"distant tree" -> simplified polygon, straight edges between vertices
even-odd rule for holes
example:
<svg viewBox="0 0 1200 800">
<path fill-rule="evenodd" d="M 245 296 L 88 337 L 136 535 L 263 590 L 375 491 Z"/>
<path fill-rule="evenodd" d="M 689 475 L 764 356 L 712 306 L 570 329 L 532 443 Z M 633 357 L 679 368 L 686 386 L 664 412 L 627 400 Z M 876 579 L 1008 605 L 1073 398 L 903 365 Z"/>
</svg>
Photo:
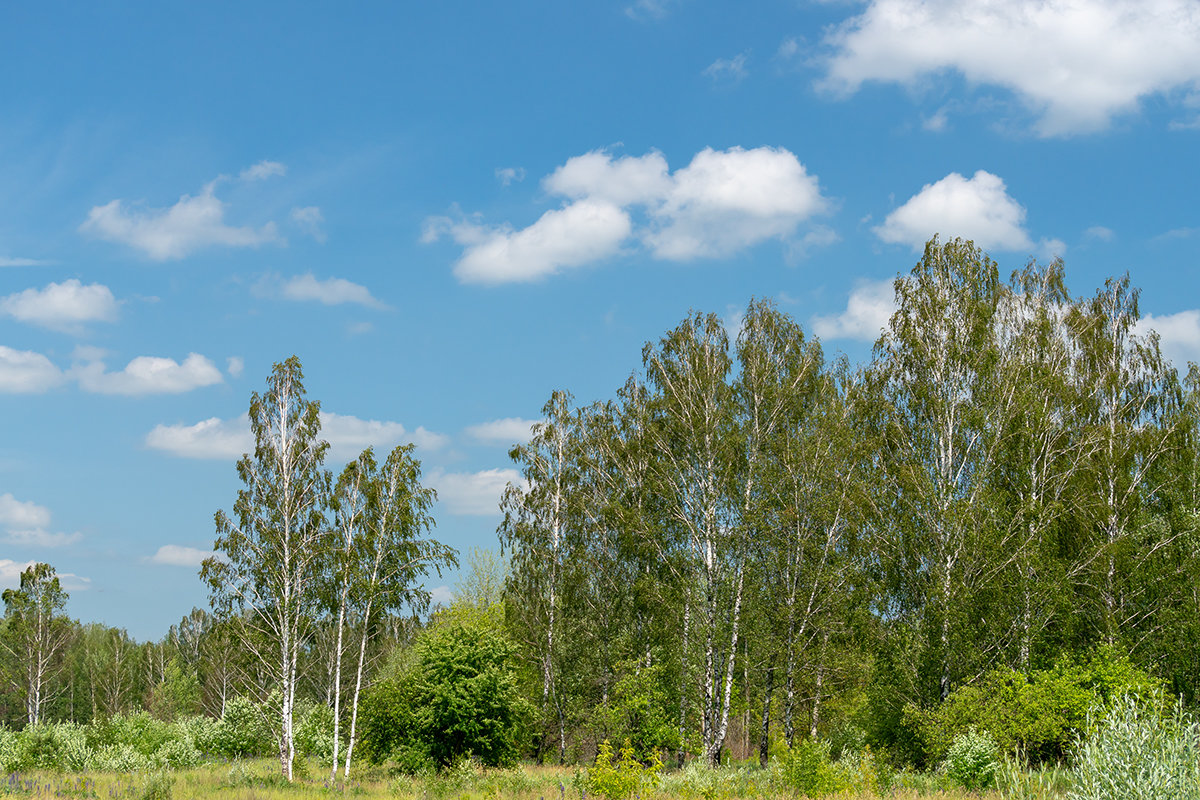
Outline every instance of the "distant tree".
<svg viewBox="0 0 1200 800">
<path fill-rule="evenodd" d="M 5 590 L 2 596 L 6 609 L 5 635 L 0 641 L 7 657 L 6 671 L 8 680 L 25 701 L 26 718 L 29 724 L 36 725 L 43 719 L 43 709 L 54 689 L 53 683 L 63 666 L 63 652 L 74 629 L 63 613 L 68 596 L 51 564 L 35 563 L 21 573 L 19 588 Z"/>
<path fill-rule="evenodd" d="M 301 653 L 319 606 L 318 578 L 329 561 L 328 533 L 324 515 L 329 480 L 321 465 L 329 443 L 319 440 L 319 404 L 306 399 L 300 360 L 294 356 L 274 366 L 265 394 L 253 393 L 248 413 L 256 450 L 238 461 L 238 475 L 246 487 L 238 492 L 233 519 L 220 510 L 216 514 L 216 555 L 204 561 L 200 574 L 210 587 L 213 608 L 225 619 L 238 616 L 241 622 L 235 628 L 241 644 L 280 693 L 278 729 L 279 758 L 283 777 L 292 780 L 295 754 L 294 712 Z"/>
</svg>

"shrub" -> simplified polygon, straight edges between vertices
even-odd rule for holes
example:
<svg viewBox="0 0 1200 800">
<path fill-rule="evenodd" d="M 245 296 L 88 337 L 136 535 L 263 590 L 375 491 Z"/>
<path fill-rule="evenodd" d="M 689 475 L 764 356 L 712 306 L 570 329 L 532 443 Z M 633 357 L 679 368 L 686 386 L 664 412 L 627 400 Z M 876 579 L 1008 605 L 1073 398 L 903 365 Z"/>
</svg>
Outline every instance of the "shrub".
<svg viewBox="0 0 1200 800">
<path fill-rule="evenodd" d="M 810 797 L 819 797 L 849 788 L 844 775 L 835 765 L 830 756 L 830 743 L 824 740 L 810 739 L 799 742 L 788 751 L 782 755 L 777 766 L 779 781 L 787 788 Z"/>
<path fill-rule="evenodd" d="M 131 772 L 147 770 L 152 766 L 149 758 L 141 753 L 129 744 L 106 744 L 98 748 L 93 754 L 92 763 L 93 768 L 99 771 L 122 772 Z"/>
<path fill-rule="evenodd" d="M 1075 781 L 1069 796 L 1073 800 L 1122 800 L 1138 798 L 1172 798 L 1176 800 L 1197 800 L 1200 795 L 1200 728 L 1184 711 L 1180 702 L 1164 713 L 1160 699 L 1142 700 L 1127 695 L 1119 699 L 1078 744 L 1075 755 Z"/>
<path fill-rule="evenodd" d="M 324 705 L 305 702 L 300 702 L 296 711 L 296 720 L 295 741 L 298 753 L 303 757 L 314 757 L 327 764 L 333 761 L 333 746 L 332 739 L 334 727 L 333 711 Z"/>
<path fill-rule="evenodd" d="M 53 723 L 29 726 L 17 735 L 23 740 L 21 748 L 23 768 L 52 770 L 81 771 L 88 768 L 90 761 L 90 751 L 85 734 L 85 729 L 72 723 Z"/>
<path fill-rule="evenodd" d="M 583 787 L 590 793 L 612 800 L 625 800 L 636 793 L 640 795 L 644 787 L 656 785 L 658 772 L 663 765 L 656 752 L 652 753 L 649 765 L 643 765 L 637 758 L 631 742 L 627 739 L 620 751 L 618 760 L 614 763 L 612 747 L 607 739 L 602 742 L 594 764 L 585 771 L 582 780 Z"/>
<path fill-rule="evenodd" d="M 1110 650 L 1102 649 L 1084 664 L 1064 657 L 1051 669 L 1031 672 L 1028 677 L 1014 670 L 1001 668 L 988 673 L 973 685 L 960 687 L 935 709 L 923 711 L 910 707 L 905 710 L 906 722 L 917 730 L 927 761 L 943 761 L 954 738 L 974 728 L 990 733 L 1002 753 L 1020 753 L 1033 764 L 1063 761 L 1086 722 L 1089 710 L 1098 705 L 1105 706 L 1120 695 L 1131 694 L 1145 698 L 1160 690 L 1160 682 Z"/>
<path fill-rule="evenodd" d="M 191 768 L 199 765 L 202 759 L 201 754 L 190 741 L 181 738 L 171 740 L 163 744 L 152 756 L 152 761 L 158 766 L 165 769 Z"/>
<path fill-rule="evenodd" d="M 263 716 L 253 702 L 246 698 L 239 697 L 231 700 L 226 704 L 222 718 L 216 723 L 212 738 L 212 752 L 217 755 L 232 758 L 268 754 L 272 743 L 272 736 Z"/>
<path fill-rule="evenodd" d="M 0 776 L 22 771 L 28 768 L 25 741 L 24 737 L 18 733 L 0 726 Z"/>
<path fill-rule="evenodd" d="M 957 784 L 968 791 L 976 792 L 989 788 L 993 785 L 999 765 L 996 742 L 990 734 L 972 729 L 957 736 L 949 748 L 944 767 L 947 776 Z"/>
<path fill-rule="evenodd" d="M 143 711 L 115 715 L 107 719 L 98 721 L 89 726 L 87 736 L 89 745 L 94 749 L 109 745 L 126 745 L 131 747 L 143 756 L 150 757 L 169 741 L 176 739 L 179 735 L 178 730 L 171 725 L 155 718 Z"/>
</svg>

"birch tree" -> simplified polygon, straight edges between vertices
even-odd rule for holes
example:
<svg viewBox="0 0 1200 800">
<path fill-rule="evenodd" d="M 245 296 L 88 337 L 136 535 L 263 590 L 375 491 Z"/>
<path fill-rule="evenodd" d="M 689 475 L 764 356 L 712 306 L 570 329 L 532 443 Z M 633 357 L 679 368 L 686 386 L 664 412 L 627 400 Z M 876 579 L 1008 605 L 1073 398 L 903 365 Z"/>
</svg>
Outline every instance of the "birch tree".
<svg viewBox="0 0 1200 800">
<path fill-rule="evenodd" d="M 328 444 L 319 439 L 319 404 L 306 398 L 300 361 L 294 356 L 274 366 L 265 394 L 253 393 L 248 414 L 256 450 L 238 461 L 237 472 L 246 488 L 239 490 L 231 518 L 223 510 L 216 513 L 216 555 L 205 560 L 200 574 L 210 587 L 212 605 L 223 618 L 241 617 L 236 629 L 242 645 L 279 693 L 278 743 L 281 774 L 292 781 L 295 755 L 294 712 L 301 654 L 319 605 L 318 579 L 329 558 L 328 536 L 324 515 L 329 480 L 321 466 Z"/>
<path fill-rule="evenodd" d="M 23 699 L 28 724 L 36 725 L 43 720 L 44 707 L 54 693 L 54 682 L 63 666 L 63 654 L 72 632 L 72 627 L 63 613 L 67 596 L 53 567 L 45 563 L 34 563 L 21 572 L 18 588 L 5 590 L 2 596 L 6 612 L 6 625 L 0 643 L 8 657 L 8 681 Z"/>
</svg>

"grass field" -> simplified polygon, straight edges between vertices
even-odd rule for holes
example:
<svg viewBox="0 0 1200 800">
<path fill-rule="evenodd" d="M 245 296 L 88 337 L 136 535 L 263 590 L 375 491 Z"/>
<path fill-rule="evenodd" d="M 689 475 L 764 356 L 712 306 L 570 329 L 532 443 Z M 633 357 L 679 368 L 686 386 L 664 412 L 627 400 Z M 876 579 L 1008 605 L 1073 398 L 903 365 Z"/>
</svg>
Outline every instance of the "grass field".
<svg viewBox="0 0 1200 800">
<path fill-rule="evenodd" d="M 0 785 L 0 796 L 47 798 L 95 798 L 99 800 L 185 800 L 210 798 L 224 800 L 264 800 L 342 795 L 363 798 L 398 798 L 406 800 L 586 800 L 577 785 L 575 768 L 524 766 L 509 770 L 486 770 L 465 766 L 442 775 L 421 777 L 394 776 L 382 769 L 365 769 L 347 783 L 328 784 L 326 772 L 313 761 L 305 765 L 308 776 L 289 784 L 279 776 L 277 762 L 267 759 L 205 765 L 194 769 L 169 772 L 71 774 L 67 773 L 37 772 L 8 775 Z M 793 794 L 774 792 L 755 778 L 756 769 L 730 769 L 713 772 L 714 780 L 698 784 L 684 773 L 665 773 L 658 788 L 644 790 L 639 799 L 686 800 L 731 800 L 744 797 L 797 797 Z M 901 774 L 887 797 L 905 800 L 924 796 L 946 800 L 999 800 L 999 793 L 971 794 L 943 787 L 935 777 Z M 877 794 L 846 794 L 828 795 L 842 800 L 875 798 Z"/>
</svg>

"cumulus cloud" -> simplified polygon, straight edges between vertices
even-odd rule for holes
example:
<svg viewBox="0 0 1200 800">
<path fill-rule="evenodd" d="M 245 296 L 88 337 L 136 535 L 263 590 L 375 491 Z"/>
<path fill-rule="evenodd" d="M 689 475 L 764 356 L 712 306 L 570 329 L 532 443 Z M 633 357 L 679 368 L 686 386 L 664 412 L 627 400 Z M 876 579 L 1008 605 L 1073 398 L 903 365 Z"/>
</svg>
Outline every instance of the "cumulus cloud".
<svg viewBox="0 0 1200 800">
<path fill-rule="evenodd" d="M 912 87 L 936 74 L 953 70 L 972 84 L 997 86 L 1013 92 L 1037 117 L 1035 131 L 1042 136 L 1058 136 L 1103 130 L 1116 115 L 1137 110 L 1140 99 L 1156 94 L 1169 96 L 1200 84 L 1200 6 L 1192 0 L 1032 0 L 1005 2 L 990 0 L 872 0 L 864 11 L 827 33 L 824 43 L 832 50 L 821 86 L 849 94 L 868 81 L 894 82 Z"/>
<path fill-rule="evenodd" d="M 1151 331 L 1158 332 L 1162 353 L 1180 370 L 1186 373 L 1188 361 L 1200 363 L 1200 310 L 1193 309 L 1160 316 L 1146 314 L 1137 322 L 1136 331 L 1141 335 L 1146 335 Z"/>
<path fill-rule="evenodd" d="M 1002 178 L 980 169 L 969 180 L 954 171 L 935 183 L 925 185 L 922 190 L 888 215 L 882 225 L 875 227 L 874 232 L 885 242 L 910 245 L 915 251 L 920 251 L 928 240 L 938 233 L 944 238 L 960 237 L 973 240 L 981 249 L 1028 250 L 1034 246 L 1024 227 L 1026 211 L 1016 200 L 1009 196 Z"/>
<path fill-rule="evenodd" d="M 192 547 L 168 544 L 160 547 L 155 554 L 147 559 L 151 563 L 174 566 L 197 567 L 207 558 L 214 554 L 211 550 L 207 551 Z"/>
<path fill-rule="evenodd" d="M 49 509 L 29 501 L 19 501 L 10 493 L 0 494 L 0 526 L 9 529 L 27 529 L 44 528 L 49 526 L 51 517 Z"/>
<path fill-rule="evenodd" d="M 279 287 L 279 295 L 285 299 L 296 301 L 315 301 L 326 305 L 355 304 L 377 309 L 384 309 L 388 307 L 372 296 L 366 287 L 341 278 L 318 279 L 311 273 L 293 277 L 283 282 Z"/>
<path fill-rule="evenodd" d="M 490 284 L 534 280 L 567 268 L 578 267 L 615 255 L 632 230 L 630 218 L 624 211 L 608 203 L 585 200 L 568 205 L 564 208 L 545 212 L 541 218 L 527 228 L 516 230 L 509 225 L 490 227 L 469 222 L 433 221 L 434 226 L 440 225 L 459 244 L 465 247 L 464 253 L 454 267 L 454 273 L 461 282 Z M 433 233 L 425 239 L 438 238 L 436 228 L 426 228 Z"/>
<path fill-rule="evenodd" d="M 847 303 L 846 309 L 838 314 L 814 317 L 812 321 L 813 330 L 817 336 L 826 339 L 850 339 L 874 342 L 887 326 L 896 308 L 894 297 L 894 279 L 860 282 L 850 294 Z"/>
<path fill-rule="evenodd" d="M 453 601 L 454 595 L 450 588 L 444 584 L 430 589 L 430 599 L 432 604 L 448 605 Z"/>
<path fill-rule="evenodd" d="M 61 370 L 42 354 L 30 351 L 21 351 L 0 345 L 0 393 L 17 393 L 28 394 L 44 392 L 61 384 L 66 379 Z"/>
<path fill-rule="evenodd" d="M 134 395 L 184 393 L 198 388 L 224 382 L 221 372 L 208 358 L 196 353 L 190 353 L 181 363 L 169 358 L 142 356 L 134 358 L 120 372 L 108 372 L 103 360 L 88 360 L 71 368 L 83 391 L 103 394 Z"/>
<path fill-rule="evenodd" d="M 108 287 L 97 283 L 84 286 L 78 279 L 69 279 L 60 283 L 50 283 L 43 289 L 32 288 L 0 298 L 0 312 L 19 321 L 57 330 L 71 331 L 80 329 L 87 322 L 111 322 L 117 320 L 118 304 Z"/>
<path fill-rule="evenodd" d="M 148 433 L 145 442 L 147 447 L 185 458 L 231 460 L 253 450 L 254 442 L 249 427 L 248 420 L 244 417 L 227 420 L 213 417 L 193 424 L 157 425 Z"/>
<path fill-rule="evenodd" d="M 71 544 L 82 538 L 82 534 L 77 532 L 73 533 L 51 532 L 47 530 L 51 521 L 51 514 L 48 508 L 29 501 L 20 501 L 8 492 L 0 496 L 0 526 L 4 531 L 2 540 L 8 544 L 26 547 L 55 548 Z"/>
<path fill-rule="evenodd" d="M 197 196 L 183 195 L 176 204 L 168 208 L 129 207 L 120 198 L 92 208 L 79 231 L 102 239 L 126 245 L 140 251 L 153 260 L 160 261 L 180 259 L 196 251 L 210 246 L 253 247 L 279 240 L 274 223 L 268 223 L 259 228 L 230 226 L 224 221 L 226 206 L 214 193 L 218 181 L 211 181 Z"/>
<path fill-rule="evenodd" d="M 319 243 L 323 243 L 328 239 L 323 228 L 324 218 L 320 208 L 315 206 L 297 207 L 292 209 L 290 215 L 291 220 L 303 231 Z"/>
<path fill-rule="evenodd" d="M 661 152 L 615 158 L 603 149 L 572 158 L 544 179 L 542 186 L 550 194 L 566 199 L 563 207 L 548 212 L 524 230 L 440 217 L 427 220 L 423 241 L 430 242 L 447 234 L 465 249 L 455 266 L 455 275 L 463 282 L 495 283 L 534 280 L 567 268 L 578 267 L 618 255 L 627 242 L 639 241 L 655 258 L 678 261 L 726 256 L 769 239 L 788 240 L 802 222 L 827 209 L 816 176 L 809 175 L 795 155 L 782 148 L 763 147 L 749 150 L 736 147 L 721 151 L 705 148 L 685 167 L 671 173 Z"/>
<path fill-rule="evenodd" d="M 517 470 L 508 468 L 461 473 L 449 473 L 436 469 L 429 477 L 430 484 L 437 490 L 439 503 L 450 514 L 485 516 L 498 515 L 501 497 L 508 483 L 523 484 L 523 479 Z"/>
<path fill-rule="evenodd" d="M 468 427 L 464 430 L 471 438 L 486 444 L 506 446 L 528 442 L 532 435 L 532 427 L 543 420 L 529 420 L 517 417 L 509 417 L 482 423 Z"/>
<path fill-rule="evenodd" d="M 239 175 L 239 179 L 245 181 L 257 181 L 276 176 L 282 176 L 286 174 L 286 166 L 279 162 L 263 160 L 243 170 Z"/>
<path fill-rule="evenodd" d="M 181 458 L 231 460 L 253 451 L 254 445 L 248 418 L 243 416 L 227 420 L 214 417 L 192 424 L 156 425 L 145 438 L 146 446 Z M 334 460 L 347 461 L 356 457 L 365 447 L 374 447 L 380 455 L 398 444 L 411 442 L 426 450 L 436 450 L 446 445 L 448 438 L 419 426 L 411 432 L 398 422 L 366 420 L 351 416 L 321 412 L 321 437 L 330 443 L 329 457 Z"/>
<path fill-rule="evenodd" d="M 227 371 L 230 376 L 234 378 L 240 377 L 244 371 L 244 361 L 241 357 L 235 356 L 227 358 Z"/>
<path fill-rule="evenodd" d="M 14 589 L 19 588 L 20 582 L 20 574 L 27 569 L 37 563 L 33 561 L 18 562 L 5 558 L 0 558 L 0 589 Z"/>
</svg>

